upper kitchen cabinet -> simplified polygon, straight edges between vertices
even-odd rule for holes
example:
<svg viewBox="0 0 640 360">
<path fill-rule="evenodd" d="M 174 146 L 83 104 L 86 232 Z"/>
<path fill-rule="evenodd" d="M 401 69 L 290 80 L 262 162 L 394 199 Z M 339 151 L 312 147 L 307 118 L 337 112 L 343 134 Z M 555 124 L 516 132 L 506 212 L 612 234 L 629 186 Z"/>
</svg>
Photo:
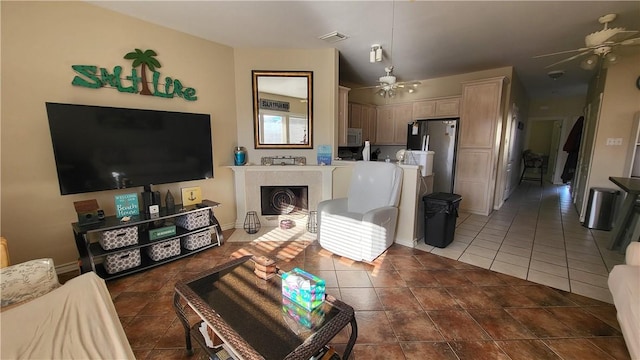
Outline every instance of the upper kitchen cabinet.
<svg viewBox="0 0 640 360">
<path fill-rule="evenodd" d="M 412 118 L 413 120 L 428 119 L 452 117 L 459 117 L 460 100 L 460 96 L 455 97 L 450 97 L 438 99 L 433 99 L 417 101 L 413 102 L 413 111 Z"/>
<path fill-rule="evenodd" d="M 355 103 L 349 103 L 349 127 L 362 129 L 362 137 L 363 141 L 370 141 L 371 143 L 375 143 L 376 133 L 376 123 L 377 111 L 374 105 L 359 104 Z"/>
<path fill-rule="evenodd" d="M 348 94 L 350 90 L 348 87 L 339 86 L 338 91 L 338 118 L 337 122 L 338 130 L 338 146 L 347 146 L 347 129 L 349 126 L 349 117 L 348 119 L 349 111 Z"/>
<path fill-rule="evenodd" d="M 456 166 L 456 180 L 454 192 L 463 196 L 460 205 L 461 210 L 477 214 L 487 215 L 492 211 L 496 183 L 498 164 L 498 156 L 501 138 L 503 94 L 505 81 L 505 76 L 478 81 L 466 82 L 462 84 L 462 95 L 459 128 L 458 148 Z"/>
<path fill-rule="evenodd" d="M 412 102 L 407 104 L 398 104 L 378 106 L 377 108 L 376 131 L 376 145 L 400 145 L 405 146 L 407 141 L 407 125 L 413 121 L 412 118 L 413 106 Z"/>
</svg>

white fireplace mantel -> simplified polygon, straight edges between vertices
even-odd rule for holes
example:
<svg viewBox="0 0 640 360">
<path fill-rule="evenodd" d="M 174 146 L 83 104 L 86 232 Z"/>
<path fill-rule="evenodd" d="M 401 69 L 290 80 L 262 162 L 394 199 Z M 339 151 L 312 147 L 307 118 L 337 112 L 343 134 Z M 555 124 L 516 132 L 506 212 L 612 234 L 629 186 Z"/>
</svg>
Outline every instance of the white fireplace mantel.
<svg viewBox="0 0 640 360">
<path fill-rule="evenodd" d="M 259 191 L 259 186 L 284 185 L 304 185 L 309 187 L 309 209 L 315 209 L 320 201 L 332 198 L 333 190 L 333 171 L 340 166 L 326 165 L 306 165 L 302 166 L 294 165 L 285 166 L 281 165 L 262 166 L 258 165 L 248 166 L 228 166 L 234 173 L 234 177 L 236 208 L 236 228 L 242 228 L 246 212 L 252 210 L 260 210 L 259 206 L 260 202 Z"/>
</svg>

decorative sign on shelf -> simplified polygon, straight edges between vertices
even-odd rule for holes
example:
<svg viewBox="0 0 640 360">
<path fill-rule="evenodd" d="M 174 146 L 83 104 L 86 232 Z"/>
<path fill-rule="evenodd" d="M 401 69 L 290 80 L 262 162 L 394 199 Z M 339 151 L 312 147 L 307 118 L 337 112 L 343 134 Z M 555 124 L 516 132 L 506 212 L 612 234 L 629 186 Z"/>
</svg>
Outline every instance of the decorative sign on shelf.
<svg viewBox="0 0 640 360">
<path fill-rule="evenodd" d="M 94 65 L 71 65 L 72 69 L 79 74 L 74 77 L 72 81 L 72 85 L 90 88 L 101 88 L 107 86 L 115 87 L 119 92 L 130 93 L 167 98 L 181 97 L 188 101 L 197 101 L 196 90 L 193 88 L 184 86 L 180 80 L 169 77 L 164 77 L 164 84 L 160 83 L 161 74 L 155 70 L 161 67 L 160 62 L 156 59 L 157 53 L 153 50 L 145 50 L 135 49 L 135 51 L 127 53 L 123 59 L 133 60 L 131 74 L 124 77 L 122 66 L 115 66 L 112 72 L 105 68 L 99 68 Z M 152 80 L 150 83 L 147 78 L 147 67 L 152 73 Z M 140 75 L 138 75 L 137 67 L 140 67 Z"/>
<path fill-rule="evenodd" d="M 189 187 L 187 188 L 182 188 L 181 191 L 182 199 L 182 203 L 183 207 L 202 203 L 202 196 L 200 187 Z"/>
<path fill-rule="evenodd" d="M 128 194 L 123 194 L 114 196 L 115 203 L 116 217 L 121 218 L 127 216 L 133 216 L 139 214 L 139 208 L 138 197 L 136 193 L 132 193 Z"/>
<path fill-rule="evenodd" d="M 330 145 L 320 145 L 319 147 L 318 145 L 317 157 L 317 161 L 318 165 L 331 165 L 332 153 L 332 149 Z"/>
</svg>

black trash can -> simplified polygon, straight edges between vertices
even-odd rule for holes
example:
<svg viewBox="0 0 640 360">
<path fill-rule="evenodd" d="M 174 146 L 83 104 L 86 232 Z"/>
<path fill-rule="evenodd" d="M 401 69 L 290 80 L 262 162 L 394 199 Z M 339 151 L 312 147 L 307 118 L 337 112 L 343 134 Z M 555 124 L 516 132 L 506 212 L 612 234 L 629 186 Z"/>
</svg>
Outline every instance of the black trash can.
<svg viewBox="0 0 640 360">
<path fill-rule="evenodd" d="M 458 215 L 458 208 L 462 197 L 457 194 L 439 192 L 423 196 L 425 221 L 424 226 L 424 236 L 426 244 L 438 247 L 443 248 L 450 244 L 453 240 L 455 231 L 456 219 Z"/>
</svg>

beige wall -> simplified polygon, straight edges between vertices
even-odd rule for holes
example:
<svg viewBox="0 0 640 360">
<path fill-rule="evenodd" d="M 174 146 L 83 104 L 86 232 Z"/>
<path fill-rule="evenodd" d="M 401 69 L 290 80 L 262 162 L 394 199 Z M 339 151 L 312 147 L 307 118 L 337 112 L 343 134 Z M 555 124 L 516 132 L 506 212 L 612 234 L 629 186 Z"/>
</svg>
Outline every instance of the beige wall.
<svg viewBox="0 0 640 360">
<path fill-rule="evenodd" d="M 285 49 L 234 49 L 235 62 L 237 130 L 237 145 L 245 147 L 248 152 L 248 163 L 260 164 L 262 156 L 306 156 L 308 164 L 317 164 L 317 146 L 325 144 L 333 146 L 336 137 L 335 133 L 337 117 L 338 61 L 338 51 L 332 48 L 322 49 L 289 50 Z M 253 114 L 251 70 L 296 71 L 313 71 L 313 150 L 255 149 L 253 138 Z M 233 150 L 231 146 L 220 158 L 228 165 L 233 165 Z M 225 170 L 231 174 L 230 169 Z"/>
<path fill-rule="evenodd" d="M 113 195 L 128 191 L 108 191 L 85 194 L 61 196 L 59 191 L 49 129 L 44 105 L 46 101 L 204 113 L 211 114 L 215 179 L 153 187 L 164 194 L 169 188 L 176 197 L 181 186 L 201 186 L 203 197 L 221 202 L 223 206 L 215 210 L 220 222 L 228 227 L 236 220 L 231 171 L 221 166 L 228 165 L 236 135 L 236 116 L 234 66 L 234 54 L 231 48 L 131 18 L 82 2 L 13 2 L 1 1 L 2 88 L 1 101 L 1 181 L 2 235 L 8 238 L 13 263 L 40 257 L 52 257 L 58 266 L 76 262 L 77 254 L 70 223 L 78 220 L 73 205 L 75 201 L 95 198 L 107 214 L 114 214 Z M 197 89 L 198 100 L 190 103 L 181 98 L 168 99 L 122 93 L 110 88 L 90 89 L 70 85 L 75 72 L 70 67 L 74 64 L 88 64 L 111 69 L 117 65 L 130 70 L 131 62 L 122 56 L 136 48 L 155 50 L 162 67 L 158 69 L 163 75 L 182 80 L 183 85 Z"/>
<path fill-rule="evenodd" d="M 586 96 L 574 96 L 572 97 L 555 97 L 532 99 L 529 110 L 529 118 L 545 118 L 568 117 L 573 117 L 582 115 L 586 100 Z"/>
<path fill-rule="evenodd" d="M 554 121 L 535 121 L 529 123 L 529 139 L 527 148 L 531 150 L 536 153 L 547 155 L 550 153 L 551 139 L 554 125 Z"/>
<path fill-rule="evenodd" d="M 593 158 L 591 164 L 591 171 L 587 189 L 591 187 L 599 187 L 603 186 L 615 188 L 615 185 L 608 180 L 608 176 L 623 176 L 627 173 L 624 168 L 628 152 L 629 142 L 634 140 L 630 136 L 634 114 L 640 110 L 640 90 L 635 87 L 636 78 L 640 75 L 640 55 L 623 57 L 620 62 L 610 67 L 607 71 L 600 116 L 595 138 Z M 606 138 L 623 138 L 623 146 L 606 146 Z"/>
</svg>

